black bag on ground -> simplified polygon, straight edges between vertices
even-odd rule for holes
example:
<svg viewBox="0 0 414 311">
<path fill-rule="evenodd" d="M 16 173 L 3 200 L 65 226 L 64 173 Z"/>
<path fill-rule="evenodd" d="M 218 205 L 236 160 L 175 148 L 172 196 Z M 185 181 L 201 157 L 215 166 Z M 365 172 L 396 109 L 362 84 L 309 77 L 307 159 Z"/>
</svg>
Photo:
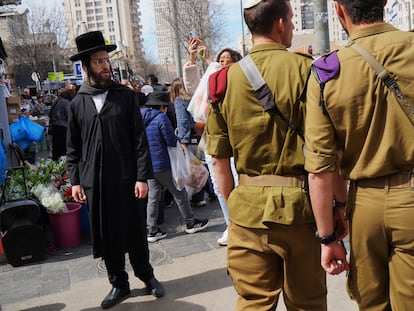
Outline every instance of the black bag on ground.
<svg viewBox="0 0 414 311">
<path fill-rule="evenodd" d="M 4 249 L 5 256 L 10 264 L 15 267 L 34 262 L 40 261 L 44 259 L 46 247 L 46 239 L 44 217 L 41 207 L 35 201 L 28 199 L 26 189 L 24 190 L 25 194 L 25 198 L 19 199 L 13 199 L 9 200 L 7 196 L 8 189 L 7 186 L 10 173 L 20 169 L 24 177 L 24 168 L 17 168 L 9 169 L 1 198 L 0 215 L 0 232 Z"/>
</svg>

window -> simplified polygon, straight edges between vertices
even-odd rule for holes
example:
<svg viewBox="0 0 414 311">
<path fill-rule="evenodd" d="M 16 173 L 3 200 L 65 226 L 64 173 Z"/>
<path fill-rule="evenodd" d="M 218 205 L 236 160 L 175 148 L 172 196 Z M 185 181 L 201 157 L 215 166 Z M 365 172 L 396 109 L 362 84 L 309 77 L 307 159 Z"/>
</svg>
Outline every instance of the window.
<svg viewBox="0 0 414 311">
<path fill-rule="evenodd" d="M 94 21 L 94 19 L 95 21 L 94 16 L 88 16 L 87 19 L 88 22 Z"/>
<path fill-rule="evenodd" d="M 102 5 L 101 1 L 96 1 L 94 2 L 95 6 L 101 6 Z"/>
<path fill-rule="evenodd" d="M 86 2 L 86 5 L 84 6 L 88 7 L 92 7 L 93 6 L 93 2 Z"/>
<path fill-rule="evenodd" d="M 116 42 L 116 36 L 115 35 L 111 35 L 110 34 L 109 39 L 111 42 L 111 43 L 115 44 Z"/>
<path fill-rule="evenodd" d="M 76 20 L 77 22 L 81 22 L 82 20 L 82 12 L 79 10 L 77 10 L 75 14 L 76 14 Z"/>
<path fill-rule="evenodd" d="M 81 6 L 80 1 L 81 0 L 75 0 L 75 7 L 80 7 Z"/>
<path fill-rule="evenodd" d="M 86 12 L 87 15 L 90 15 L 94 13 L 94 10 L 92 9 L 87 9 Z"/>
<path fill-rule="evenodd" d="M 101 15 L 97 15 L 96 18 L 96 20 L 103 20 L 103 16 Z"/>
<path fill-rule="evenodd" d="M 112 2 L 112 0 L 106 0 L 106 4 L 111 4 Z"/>
<path fill-rule="evenodd" d="M 114 23 L 113 21 L 109 21 L 108 24 L 108 28 L 109 32 L 114 32 L 115 30 Z"/>
<path fill-rule="evenodd" d="M 102 13 L 102 8 L 98 8 L 96 9 L 95 10 L 96 15 L 97 14 Z"/>
<path fill-rule="evenodd" d="M 107 14 L 107 18 L 112 18 L 113 16 L 113 11 L 112 7 L 108 7 L 106 8 Z"/>
</svg>

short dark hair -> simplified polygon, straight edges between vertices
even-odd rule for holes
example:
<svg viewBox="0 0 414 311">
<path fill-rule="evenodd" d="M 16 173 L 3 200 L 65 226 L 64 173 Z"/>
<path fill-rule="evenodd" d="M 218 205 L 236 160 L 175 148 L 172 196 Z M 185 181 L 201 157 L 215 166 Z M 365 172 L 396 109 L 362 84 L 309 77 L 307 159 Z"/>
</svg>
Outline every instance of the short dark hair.
<svg viewBox="0 0 414 311">
<path fill-rule="evenodd" d="M 267 35 L 272 31 L 272 28 L 275 21 L 281 19 L 285 20 L 289 11 L 288 0 L 263 0 L 251 8 L 244 10 L 244 18 L 247 25 L 249 29 L 252 34 Z"/>
<path fill-rule="evenodd" d="M 224 52 L 228 52 L 230 55 L 232 59 L 233 63 L 237 62 L 242 59 L 242 55 L 238 52 L 229 48 L 223 48 L 218 54 L 216 60 L 218 62 L 220 61 L 220 57 Z"/>
<path fill-rule="evenodd" d="M 371 23 L 381 21 L 383 21 L 384 15 L 384 0 L 334 0 L 340 3 L 344 6 L 351 19 L 353 24 Z"/>
<path fill-rule="evenodd" d="M 158 84 L 158 79 L 154 74 L 150 74 L 148 77 L 149 80 L 154 84 Z"/>
</svg>

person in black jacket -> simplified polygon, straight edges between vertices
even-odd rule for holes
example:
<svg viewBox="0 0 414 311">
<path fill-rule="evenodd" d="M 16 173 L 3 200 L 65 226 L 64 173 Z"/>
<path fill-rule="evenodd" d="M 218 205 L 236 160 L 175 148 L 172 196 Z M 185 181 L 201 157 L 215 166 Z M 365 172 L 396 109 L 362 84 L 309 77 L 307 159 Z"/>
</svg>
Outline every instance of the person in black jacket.
<svg viewBox="0 0 414 311">
<path fill-rule="evenodd" d="M 63 89 L 58 92 L 59 96 L 52 106 L 49 112 L 49 119 L 50 133 L 52 136 L 52 160 L 58 160 L 62 156 L 66 155 L 66 144 L 67 126 L 69 114 L 70 101 L 71 101 L 75 94 L 74 90 L 68 89 Z"/>
<path fill-rule="evenodd" d="M 153 177 L 152 167 L 147 138 L 139 107 L 137 94 L 129 88 L 112 81 L 108 53 L 116 49 L 116 45 L 107 45 L 100 30 L 81 34 L 76 39 L 78 54 L 71 57 L 72 61 L 81 60 L 83 70 L 88 77 L 71 103 L 69 116 L 67 150 L 68 169 L 72 185 L 72 195 L 77 202 L 87 202 L 90 211 L 91 229 L 94 257 L 103 257 L 112 288 L 101 304 L 102 309 L 110 308 L 130 296 L 128 274 L 125 270 L 125 253 L 129 253 L 129 259 L 135 276 L 145 283 L 147 293 L 160 297 L 164 295 L 164 288 L 154 276 L 153 269 L 149 261 L 149 253 L 144 215 L 148 190 L 147 180 Z"/>
</svg>

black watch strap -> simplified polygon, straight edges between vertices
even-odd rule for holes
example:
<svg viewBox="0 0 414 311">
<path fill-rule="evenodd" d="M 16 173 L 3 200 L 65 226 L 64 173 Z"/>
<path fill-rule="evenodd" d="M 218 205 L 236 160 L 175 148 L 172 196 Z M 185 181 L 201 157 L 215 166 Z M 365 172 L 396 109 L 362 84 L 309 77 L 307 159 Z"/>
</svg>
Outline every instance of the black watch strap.
<svg viewBox="0 0 414 311">
<path fill-rule="evenodd" d="M 316 240 L 321 244 L 329 244 L 337 240 L 336 234 L 335 231 L 331 234 L 332 235 L 320 237 L 317 231 L 316 230 L 315 236 Z"/>
<path fill-rule="evenodd" d="M 335 200 L 334 201 L 334 208 L 345 208 L 347 204 L 347 201 L 343 202 L 342 202 Z"/>
</svg>

